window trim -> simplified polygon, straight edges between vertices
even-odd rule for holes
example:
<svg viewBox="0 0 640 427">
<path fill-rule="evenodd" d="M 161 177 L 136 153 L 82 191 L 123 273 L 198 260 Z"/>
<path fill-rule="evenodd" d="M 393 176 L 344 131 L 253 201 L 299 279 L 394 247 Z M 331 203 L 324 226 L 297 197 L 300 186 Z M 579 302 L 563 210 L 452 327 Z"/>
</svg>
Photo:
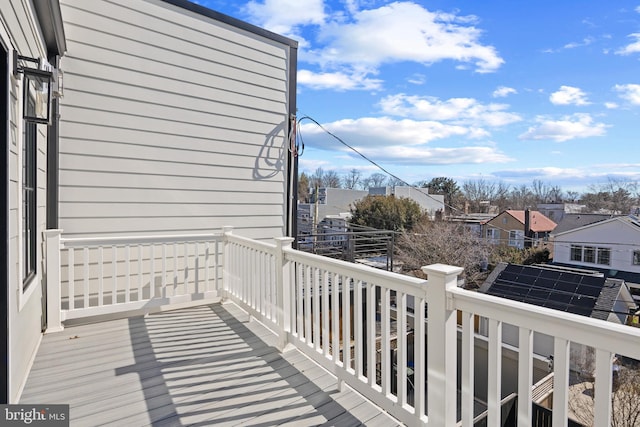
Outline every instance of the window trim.
<svg viewBox="0 0 640 427">
<path fill-rule="evenodd" d="M 37 124 L 33 122 L 29 122 L 23 121 L 24 129 L 24 134 L 22 152 L 22 183 L 21 187 L 22 193 L 21 236 L 22 234 L 22 291 L 24 292 L 31 284 L 38 275 L 38 271 L 37 264 L 38 260 L 37 253 L 38 232 L 37 211 L 37 198 L 38 194 L 37 187 Z M 31 97 L 28 102 L 32 102 Z"/>
</svg>

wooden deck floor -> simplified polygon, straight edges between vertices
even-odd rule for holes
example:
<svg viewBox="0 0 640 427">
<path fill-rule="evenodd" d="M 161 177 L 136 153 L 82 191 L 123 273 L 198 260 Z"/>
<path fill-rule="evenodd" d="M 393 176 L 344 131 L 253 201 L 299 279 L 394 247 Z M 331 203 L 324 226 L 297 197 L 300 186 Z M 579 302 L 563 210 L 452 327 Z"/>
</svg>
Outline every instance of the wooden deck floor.
<svg viewBox="0 0 640 427">
<path fill-rule="evenodd" d="M 395 426 L 399 423 L 348 387 L 338 393 L 334 378 L 295 349 L 281 354 L 274 347 L 275 337 L 258 322 L 249 322 L 246 314 L 233 304 L 215 304 L 151 315 L 71 327 L 60 333 L 45 335 L 21 399 L 20 403 L 70 404 L 71 426 L 94 426 L 103 425 L 126 426 L 227 426 L 321 425 L 344 426 L 362 425 L 373 426 Z"/>
</svg>

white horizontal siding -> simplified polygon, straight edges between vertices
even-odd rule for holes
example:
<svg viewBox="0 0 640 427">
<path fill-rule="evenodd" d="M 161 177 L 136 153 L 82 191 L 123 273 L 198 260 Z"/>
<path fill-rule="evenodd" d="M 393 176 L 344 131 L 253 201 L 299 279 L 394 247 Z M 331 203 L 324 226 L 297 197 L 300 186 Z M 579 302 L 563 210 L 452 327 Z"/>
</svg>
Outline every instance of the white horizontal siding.
<svg viewBox="0 0 640 427">
<path fill-rule="evenodd" d="M 247 231 L 253 238 L 265 238 L 283 235 L 285 224 L 288 101 L 289 47 L 267 39 L 159 1 L 95 1 L 63 0 L 62 6 L 68 49 L 62 64 L 65 74 L 65 96 L 61 102 L 60 149 L 60 224 L 66 235 L 176 233 L 210 231 L 228 224 Z"/>
</svg>

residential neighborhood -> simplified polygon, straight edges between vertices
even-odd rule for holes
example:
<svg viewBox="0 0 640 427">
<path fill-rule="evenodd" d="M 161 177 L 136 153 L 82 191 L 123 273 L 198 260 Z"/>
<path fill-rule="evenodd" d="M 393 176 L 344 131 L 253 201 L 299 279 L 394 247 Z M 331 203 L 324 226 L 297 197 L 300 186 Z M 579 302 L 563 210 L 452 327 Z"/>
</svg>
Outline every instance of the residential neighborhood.
<svg viewBox="0 0 640 427">
<path fill-rule="evenodd" d="M 187 0 L 8 0 L 0 6 L 1 92 L 3 96 L 3 229 L 0 358 L 0 424 L 26 421 L 26 414 L 39 414 L 34 423 L 64 420 L 70 426 L 248 425 L 427 426 L 640 426 L 640 220 L 635 210 L 621 211 L 634 197 L 619 205 L 596 206 L 589 192 L 582 199 L 551 200 L 552 190 L 537 199 L 520 188 L 490 193 L 486 182 L 458 184 L 447 177 L 411 184 L 396 178 L 359 180 L 353 172 L 350 187 L 325 183 L 319 170 L 313 183 L 298 167 L 303 152 L 297 107 L 299 42 L 290 34 L 282 35 Z"/>
</svg>

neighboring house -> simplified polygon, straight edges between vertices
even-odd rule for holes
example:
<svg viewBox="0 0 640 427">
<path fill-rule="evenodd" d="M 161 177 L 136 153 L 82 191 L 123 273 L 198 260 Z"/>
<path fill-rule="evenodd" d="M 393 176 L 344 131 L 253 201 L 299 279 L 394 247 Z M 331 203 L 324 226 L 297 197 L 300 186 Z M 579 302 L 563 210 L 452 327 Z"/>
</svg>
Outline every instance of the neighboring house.
<svg viewBox="0 0 640 427">
<path fill-rule="evenodd" d="M 328 216 L 335 215 L 345 216 L 350 212 L 354 203 L 368 195 L 367 191 L 336 188 L 322 187 L 317 190 L 317 194 L 314 192 L 311 197 L 311 203 L 299 203 L 297 208 L 305 214 L 298 216 L 298 227 L 299 235 L 304 236 L 318 231 L 313 229 Z"/>
<path fill-rule="evenodd" d="M 554 264 L 569 265 L 598 270 L 608 277 L 624 279 L 631 289 L 633 294 L 640 296 L 640 220 L 635 215 L 613 217 L 556 234 L 554 232 Z"/>
<path fill-rule="evenodd" d="M 549 266 L 508 264 L 500 263 L 493 271 L 479 290 L 479 292 L 512 300 L 620 324 L 626 324 L 628 315 L 638 309 L 624 280 L 606 278 L 601 274 L 583 270 Z M 553 354 L 553 341 L 550 337 L 537 335 L 534 340 L 534 353 L 543 356 Z M 503 330 L 503 342 L 518 347 L 518 329 L 506 326 Z M 486 326 L 481 321 L 480 332 L 486 334 Z"/>
<path fill-rule="evenodd" d="M 483 225 L 485 223 L 491 219 L 495 216 L 494 214 L 473 213 L 469 214 L 463 214 L 451 216 L 447 218 L 448 221 L 464 225 L 469 231 L 478 237 L 482 237 Z"/>
<path fill-rule="evenodd" d="M 557 224 L 539 212 L 535 211 L 513 210 L 506 210 L 484 224 L 483 236 L 492 243 L 505 245 L 520 248 L 525 248 L 525 235 L 531 240 L 532 246 L 538 245 L 540 241 L 546 241 L 551 233 L 555 228 Z"/>
<path fill-rule="evenodd" d="M 587 208 L 586 205 L 579 204 L 575 203 L 567 203 L 563 202 L 561 203 L 541 203 L 537 204 L 537 210 L 551 220 L 559 224 L 565 216 L 572 214 L 578 214 L 582 212 Z"/>
<path fill-rule="evenodd" d="M 66 237 L 141 235 L 169 235 L 211 232 L 228 224 L 257 240 L 295 234 L 295 195 L 291 194 L 298 161 L 288 141 L 296 108 L 296 42 L 184 0 L 106 1 L 58 0 L 4 1 L 0 9 L 0 53 L 3 65 L 0 86 L 4 104 L 2 161 L 5 165 L 2 192 L 9 205 L 3 210 L 3 236 L 8 244 L 3 251 L 0 338 L 0 402 L 17 402 L 45 326 L 40 319 L 46 319 L 46 276 L 43 271 L 43 231 L 63 228 Z M 26 73 L 14 74 L 13 61 L 53 73 L 51 120 L 23 119 L 23 111 L 30 112 L 45 95 L 38 92 L 36 84 L 23 92 L 27 79 Z M 61 82 L 64 69 L 64 91 Z"/>
<path fill-rule="evenodd" d="M 609 219 L 615 216 L 608 214 L 582 213 L 570 213 L 564 215 L 561 221 L 559 221 L 557 227 L 553 231 L 551 235 L 552 239 L 556 235 L 561 233 L 582 227 L 591 224 Z"/>
<path fill-rule="evenodd" d="M 428 215 L 430 219 L 435 219 L 437 212 L 444 212 L 444 196 L 442 195 L 429 194 L 427 188 L 419 188 L 408 186 L 398 186 L 390 187 L 385 187 L 369 188 L 369 195 L 393 195 L 398 198 L 402 197 L 410 199 L 418 203 L 422 210 Z"/>
</svg>

